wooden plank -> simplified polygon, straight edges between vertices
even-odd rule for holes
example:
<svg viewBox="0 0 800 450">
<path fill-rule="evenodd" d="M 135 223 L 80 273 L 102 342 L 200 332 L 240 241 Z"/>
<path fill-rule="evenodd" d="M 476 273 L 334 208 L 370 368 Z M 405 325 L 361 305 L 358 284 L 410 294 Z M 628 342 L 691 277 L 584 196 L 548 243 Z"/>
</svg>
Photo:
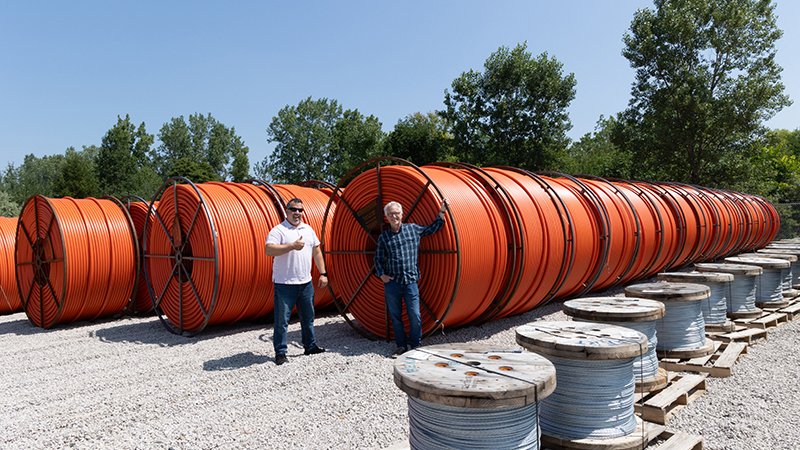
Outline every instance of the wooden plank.
<svg viewBox="0 0 800 450">
<path fill-rule="evenodd" d="M 644 421 L 637 417 L 637 428 L 630 434 L 619 438 L 603 439 L 571 439 L 567 437 L 552 434 L 548 435 L 546 431 L 542 430 L 541 439 L 542 448 L 554 450 L 638 450 L 646 447 L 647 443 L 655 439 L 665 431 L 665 426 Z"/>
<path fill-rule="evenodd" d="M 747 346 L 743 343 L 739 342 L 735 345 L 731 342 L 727 343 L 723 343 L 719 341 L 713 341 L 715 344 L 715 353 L 709 357 L 703 357 L 687 359 L 662 358 L 659 362 L 659 366 L 669 371 L 678 372 L 696 372 L 705 373 L 713 377 L 731 377 L 733 364 L 742 353 L 746 353 Z M 759 330 L 764 333 L 767 331 Z"/>
<path fill-rule="evenodd" d="M 665 431 L 658 437 L 666 440 L 658 446 L 658 450 L 703 450 L 703 439 L 701 436 L 693 435 L 683 432 L 677 432 Z"/>
<path fill-rule="evenodd" d="M 766 339 L 768 335 L 767 330 L 756 328 L 739 327 L 736 331 L 729 333 L 707 335 L 709 339 L 720 340 L 726 342 L 743 342 L 749 344 L 753 343 L 756 340 L 761 338 Z"/>
</svg>

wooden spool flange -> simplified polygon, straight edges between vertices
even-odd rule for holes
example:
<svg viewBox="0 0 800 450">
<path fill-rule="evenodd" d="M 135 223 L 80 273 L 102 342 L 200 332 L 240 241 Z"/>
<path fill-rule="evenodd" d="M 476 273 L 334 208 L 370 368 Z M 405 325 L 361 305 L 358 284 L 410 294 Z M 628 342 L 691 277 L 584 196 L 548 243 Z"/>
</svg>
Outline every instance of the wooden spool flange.
<svg viewBox="0 0 800 450">
<path fill-rule="evenodd" d="M 474 344 L 443 344 L 423 347 L 404 353 L 394 364 L 394 383 L 409 396 L 428 402 L 453 407 L 489 409 L 522 406 L 536 402 L 551 394 L 556 386 L 555 367 L 547 359 L 537 354 Z"/>
<path fill-rule="evenodd" d="M 791 262 L 787 260 L 783 259 L 752 256 L 745 256 L 740 256 L 724 258 L 726 262 L 739 263 L 749 265 L 759 266 L 764 270 L 781 270 L 791 268 Z M 786 306 L 790 303 L 788 300 L 764 302 L 760 302 L 757 297 L 756 306 L 760 308 L 780 308 Z"/>
</svg>

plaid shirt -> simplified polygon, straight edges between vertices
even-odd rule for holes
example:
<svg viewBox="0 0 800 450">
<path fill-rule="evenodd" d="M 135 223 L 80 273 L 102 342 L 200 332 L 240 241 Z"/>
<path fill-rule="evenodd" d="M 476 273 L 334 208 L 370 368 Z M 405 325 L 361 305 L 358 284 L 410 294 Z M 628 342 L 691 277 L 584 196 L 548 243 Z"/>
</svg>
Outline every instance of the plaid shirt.
<svg viewBox="0 0 800 450">
<path fill-rule="evenodd" d="M 421 238 L 437 232 L 444 226 L 444 219 L 437 215 L 436 219 L 427 226 L 410 223 L 402 224 L 399 232 L 395 232 L 390 228 L 386 229 L 379 237 L 375 255 L 375 272 L 378 277 L 385 274 L 393 278 L 395 282 L 405 285 L 415 283 L 420 277 L 420 272 L 418 264 L 418 251 Z"/>
</svg>

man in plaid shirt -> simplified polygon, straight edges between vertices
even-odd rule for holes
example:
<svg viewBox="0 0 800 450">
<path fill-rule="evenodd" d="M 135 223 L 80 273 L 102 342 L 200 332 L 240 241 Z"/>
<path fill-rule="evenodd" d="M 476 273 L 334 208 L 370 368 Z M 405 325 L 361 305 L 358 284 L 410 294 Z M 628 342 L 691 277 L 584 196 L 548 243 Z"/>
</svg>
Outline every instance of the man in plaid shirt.
<svg viewBox="0 0 800 450">
<path fill-rule="evenodd" d="M 413 223 L 402 224 L 403 215 L 402 206 L 397 202 L 390 202 L 383 208 L 390 227 L 381 234 L 378 240 L 375 256 L 375 273 L 383 281 L 386 305 L 391 319 L 397 348 L 391 356 L 396 357 L 406 352 L 409 347 L 413 349 L 421 345 L 421 321 L 419 291 L 417 282 L 420 277 L 418 262 L 418 251 L 421 238 L 437 232 L 443 227 L 446 208 L 449 203 L 447 199 L 443 199 L 438 215 L 432 223 L 424 227 Z M 410 326 L 407 336 L 402 318 L 402 307 L 404 299 Z"/>
</svg>

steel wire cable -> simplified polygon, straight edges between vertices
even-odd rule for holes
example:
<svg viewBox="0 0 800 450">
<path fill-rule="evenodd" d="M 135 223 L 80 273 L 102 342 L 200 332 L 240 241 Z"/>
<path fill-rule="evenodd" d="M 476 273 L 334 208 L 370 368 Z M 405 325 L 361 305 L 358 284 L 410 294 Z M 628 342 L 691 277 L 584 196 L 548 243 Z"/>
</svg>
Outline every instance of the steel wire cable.
<svg viewBox="0 0 800 450">
<path fill-rule="evenodd" d="M 322 235 L 322 226 L 325 216 L 326 207 L 331 197 L 331 192 L 326 190 L 294 185 L 272 185 L 276 190 L 283 197 L 284 203 L 293 198 L 300 198 L 303 202 L 303 221 L 309 225 L 320 239 Z M 315 308 L 323 308 L 333 303 L 333 296 L 330 289 L 321 289 L 317 288 L 320 273 L 315 264 L 312 264 L 312 281 L 315 288 L 315 295 L 314 304 Z M 334 215 L 336 211 L 336 205 L 334 202 L 331 207 L 330 215 Z"/>
<path fill-rule="evenodd" d="M 783 301 L 783 289 L 785 276 L 783 275 L 783 271 L 789 269 L 778 269 L 762 267 L 763 271 L 761 275 L 757 277 L 757 291 L 756 302 L 760 303 L 779 302 Z"/>
<path fill-rule="evenodd" d="M 692 301 L 664 302 L 665 308 L 665 315 L 656 321 L 656 330 L 659 340 L 658 351 L 686 350 L 697 349 L 706 344 L 705 331 L 705 323 L 701 307 L 701 300 Z"/>
<path fill-rule="evenodd" d="M 21 303 L 19 293 L 15 271 L 14 258 L 14 253 L 17 228 L 18 218 L 14 218 L 0 217 L 0 294 L 3 298 L 0 302 L 0 314 L 9 314 L 24 311 Z"/>
<path fill-rule="evenodd" d="M 755 303 L 757 296 L 757 275 L 736 275 L 729 286 L 728 305 L 728 312 L 750 312 L 756 309 Z"/>
<path fill-rule="evenodd" d="M 641 357 L 634 359 L 633 364 L 634 372 L 637 380 L 653 378 L 658 375 L 659 365 L 656 350 L 658 343 L 655 320 L 634 322 L 623 322 L 607 321 L 589 320 L 573 317 L 574 321 L 584 322 L 605 323 L 635 330 L 645 335 L 647 339 L 648 349 Z"/>
<path fill-rule="evenodd" d="M 429 402 L 408 396 L 408 412 L 410 428 L 409 439 L 410 449 L 530 449 L 535 450 L 539 448 L 540 439 L 538 402 L 520 406 L 491 409 L 480 409 L 453 407 Z"/>
<path fill-rule="evenodd" d="M 135 286 L 137 257 L 135 230 L 123 206 L 114 199 L 75 199 L 67 197 L 60 199 L 48 199 L 39 195 L 28 199 L 23 207 L 17 232 L 16 268 L 22 302 L 29 319 L 34 325 L 46 328 L 59 324 L 112 316 L 123 311 L 130 299 Z"/>
<path fill-rule="evenodd" d="M 382 206 L 390 201 L 398 201 L 403 205 L 404 221 L 427 225 L 438 214 L 441 198 L 436 189 L 451 202 L 443 230 L 422 239 L 420 245 L 419 264 L 421 275 L 419 282 L 423 333 L 428 333 L 438 327 L 463 325 L 480 316 L 501 289 L 500 282 L 506 278 L 507 244 L 504 226 L 495 205 L 480 184 L 474 181 L 466 171 L 432 166 L 418 168 L 396 165 L 365 171 L 352 179 L 341 197 L 339 211 L 331 220 L 331 248 L 326 251 L 331 262 L 330 275 L 342 297 L 342 303 L 337 305 L 343 314 L 351 313 L 356 321 L 374 335 L 390 338 L 392 331 L 387 321 L 382 284 L 373 274 L 375 244 L 384 223 Z M 343 207 L 347 209 L 347 213 L 340 212 Z"/>
<path fill-rule="evenodd" d="M 634 410 L 635 377 L 633 367 L 634 358 L 617 360 L 598 360 L 572 359 L 543 354 L 556 367 L 557 383 L 555 391 L 540 401 L 540 427 L 545 434 L 554 434 L 576 439 L 607 439 L 626 436 L 634 432 L 637 426 Z"/>
<path fill-rule="evenodd" d="M 701 305 L 702 312 L 706 325 L 724 325 L 727 321 L 728 299 L 728 293 L 730 290 L 730 281 L 718 283 L 701 283 L 709 287 L 710 291 L 709 297 L 702 300 Z"/>
</svg>

